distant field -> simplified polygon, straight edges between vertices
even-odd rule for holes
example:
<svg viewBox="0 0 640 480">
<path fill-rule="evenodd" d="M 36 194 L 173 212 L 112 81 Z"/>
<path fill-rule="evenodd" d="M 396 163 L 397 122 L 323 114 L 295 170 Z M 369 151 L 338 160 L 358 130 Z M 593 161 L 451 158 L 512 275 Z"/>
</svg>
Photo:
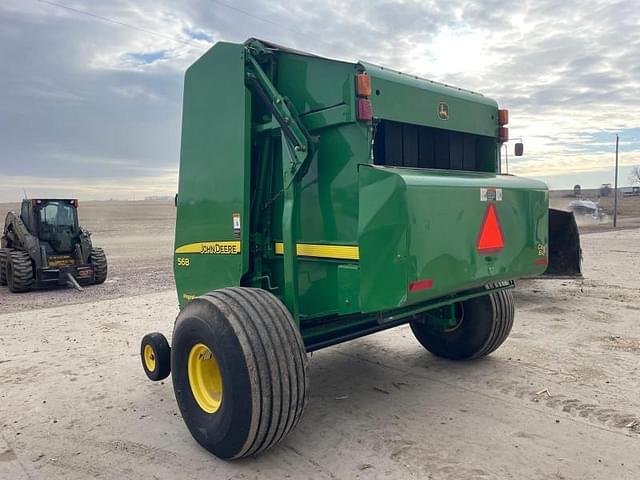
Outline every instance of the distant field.
<svg viewBox="0 0 640 480">
<path fill-rule="evenodd" d="M 550 192 L 550 204 L 554 208 L 567 210 L 570 203 L 578 199 L 587 200 L 598 202 L 606 215 L 601 219 L 597 220 L 588 216 L 580 217 L 575 217 L 582 233 L 608 230 L 613 228 L 614 197 L 613 192 L 607 197 L 600 197 L 600 193 L 599 189 L 589 189 L 587 190 L 582 190 L 581 196 L 575 197 L 572 190 L 558 190 Z M 636 228 L 640 227 L 640 197 L 623 197 L 621 194 L 618 199 L 618 221 L 617 226 L 620 228 Z"/>
<path fill-rule="evenodd" d="M 172 200 L 134 201 L 84 201 L 80 198 L 79 205 L 79 214 L 81 225 L 96 234 L 100 234 L 107 231 L 112 232 L 114 228 L 119 231 L 125 228 L 128 232 L 132 228 L 139 230 L 146 228 L 145 224 L 153 224 L 155 228 L 164 231 L 170 228 L 172 232 L 175 221 L 175 209 Z M 0 217 L 3 223 L 6 213 L 11 210 L 19 211 L 21 203 L 0 203 Z"/>
<path fill-rule="evenodd" d="M 582 194 L 578 197 L 574 196 L 572 190 L 559 190 L 550 192 L 550 201 L 553 206 L 557 208 L 566 208 L 569 203 L 577 199 L 589 200 L 600 203 L 600 206 L 604 209 L 607 214 L 613 215 L 614 199 L 613 191 L 608 197 L 600 197 L 599 189 L 590 189 L 588 190 L 582 190 Z M 620 195 L 618 199 L 618 215 L 636 217 L 640 217 L 640 196 L 630 197 L 625 197 Z"/>
</svg>

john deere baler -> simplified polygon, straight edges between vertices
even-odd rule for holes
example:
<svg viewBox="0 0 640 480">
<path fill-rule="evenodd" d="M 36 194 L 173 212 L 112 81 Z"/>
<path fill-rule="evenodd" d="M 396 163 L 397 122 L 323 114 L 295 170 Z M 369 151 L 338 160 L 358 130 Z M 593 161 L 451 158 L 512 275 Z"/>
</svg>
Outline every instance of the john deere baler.
<svg viewBox="0 0 640 480">
<path fill-rule="evenodd" d="M 184 420 L 197 442 L 221 458 L 237 458 L 258 453 L 277 443 L 298 423 L 308 395 L 307 352 L 409 322 L 419 342 L 433 354 L 462 361 L 490 354 L 507 338 L 515 315 L 511 292 L 514 278 L 543 274 L 548 262 L 548 190 L 542 182 L 499 173 L 501 144 L 507 140 L 508 111 L 498 109 L 496 102 L 481 95 L 362 62 L 335 61 L 252 39 L 243 44 L 218 43 L 186 72 L 174 263 L 180 309 L 170 345 L 159 332 L 145 336 L 140 351 L 147 376 L 157 381 L 172 372 L 174 391 Z"/>
</svg>

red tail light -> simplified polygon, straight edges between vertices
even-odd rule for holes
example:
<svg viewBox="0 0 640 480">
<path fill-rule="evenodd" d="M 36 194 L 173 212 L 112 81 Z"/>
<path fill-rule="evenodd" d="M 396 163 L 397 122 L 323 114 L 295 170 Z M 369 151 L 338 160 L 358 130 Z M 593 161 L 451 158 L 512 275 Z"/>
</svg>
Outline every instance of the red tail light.
<svg viewBox="0 0 640 480">
<path fill-rule="evenodd" d="M 369 100 L 364 98 L 359 98 L 357 101 L 357 121 L 370 121 L 373 117 L 371 104 Z"/>
<path fill-rule="evenodd" d="M 496 207 L 494 203 L 490 203 L 488 207 L 485 215 L 477 242 L 477 250 L 482 254 L 496 253 L 504 248 L 504 237 L 500 225 Z"/>
<path fill-rule="evenodd" d="M 509 129 L 506 127 L 500 127 L 499 130 L 499 136 L 500 142 L 507 142 L 509 139 Z"/>
<path fill-rule="evenodd" d="M 409 284 L 409 291 L 413 292 L 432 288 L 433 286 L 433 280 L 431 279 L 426 279 L 424 280 L 416 281 Z"/>
</svg>

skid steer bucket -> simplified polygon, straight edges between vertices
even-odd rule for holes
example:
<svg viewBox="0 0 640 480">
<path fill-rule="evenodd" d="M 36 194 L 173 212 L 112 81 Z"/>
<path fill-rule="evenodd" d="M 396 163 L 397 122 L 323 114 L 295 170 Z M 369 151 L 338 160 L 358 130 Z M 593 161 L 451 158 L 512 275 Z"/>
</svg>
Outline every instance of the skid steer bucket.
<svg viewBox="0 0 640 480">
<path fill-rule="evenodd" d="M 582 255 L 578 228 L 573 213 L 555 209 L 549 209 L 549 265 L 543 276 L 556 278 L 569 277 L 582 277 L 581 264 Z"/>
</svg>

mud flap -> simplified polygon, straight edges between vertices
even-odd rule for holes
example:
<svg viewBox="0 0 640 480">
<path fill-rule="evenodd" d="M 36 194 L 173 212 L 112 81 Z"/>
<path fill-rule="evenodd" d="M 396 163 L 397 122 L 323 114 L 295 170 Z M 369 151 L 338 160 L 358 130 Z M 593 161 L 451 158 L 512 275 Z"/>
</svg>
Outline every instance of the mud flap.
<svg viewBox="0 0 640 480">
<path fill-rule="evenodd" d="M 582 255 L 579 233 L 575 218 L 573 213 L 555 209 L 549 209 L 549 263 L 547 269 L 543 275 L 545 277 L 582 277 L 581 265 Z"/>
</svg>

